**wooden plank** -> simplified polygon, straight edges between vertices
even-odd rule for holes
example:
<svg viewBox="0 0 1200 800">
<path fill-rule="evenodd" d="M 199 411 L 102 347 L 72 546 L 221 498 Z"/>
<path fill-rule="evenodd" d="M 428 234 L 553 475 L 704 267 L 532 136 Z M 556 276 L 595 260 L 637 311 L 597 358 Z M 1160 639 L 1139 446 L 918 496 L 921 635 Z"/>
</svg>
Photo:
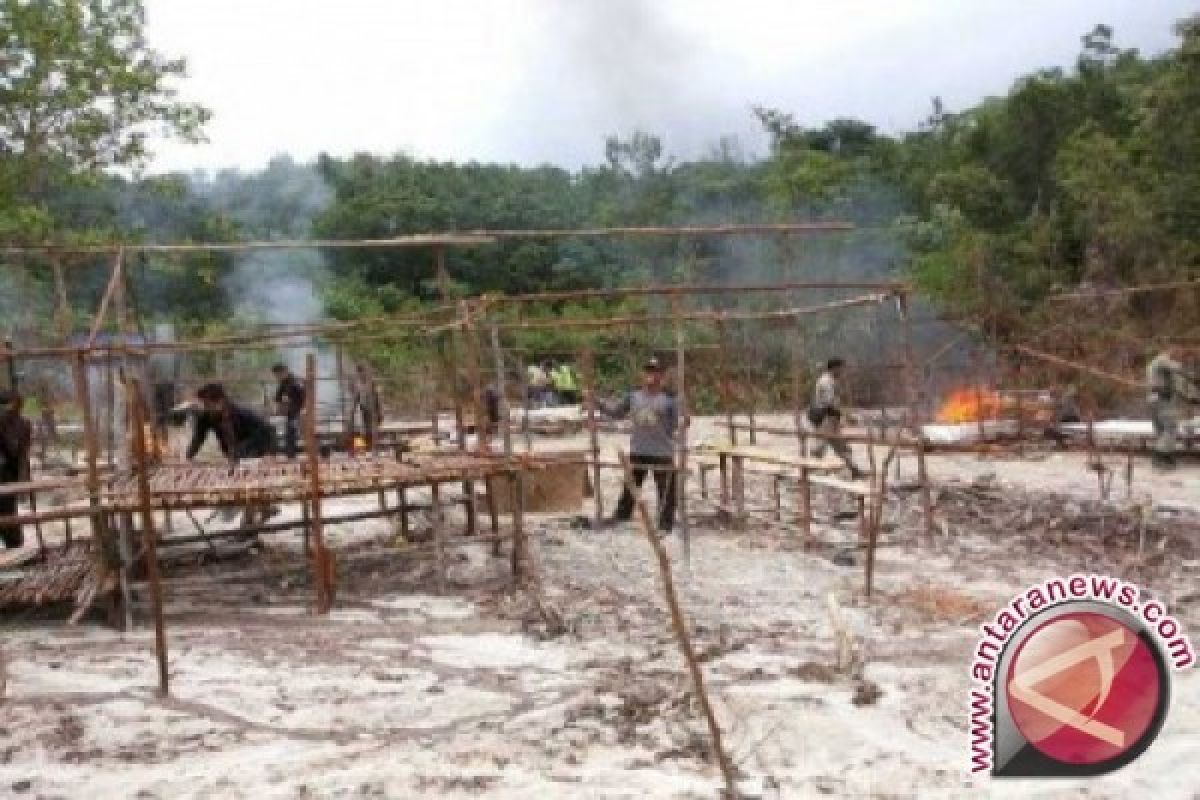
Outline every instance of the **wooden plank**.
<svg viewBox="0 0 1200 800">
<path fill-rule="evenodd" d="M 809 480 L 813 484 L 841 491 L 864 498 L 875 496 L 876 490 L 866 481 L 852 481 L 824 475 L 810 476 Z"/>
</svg>

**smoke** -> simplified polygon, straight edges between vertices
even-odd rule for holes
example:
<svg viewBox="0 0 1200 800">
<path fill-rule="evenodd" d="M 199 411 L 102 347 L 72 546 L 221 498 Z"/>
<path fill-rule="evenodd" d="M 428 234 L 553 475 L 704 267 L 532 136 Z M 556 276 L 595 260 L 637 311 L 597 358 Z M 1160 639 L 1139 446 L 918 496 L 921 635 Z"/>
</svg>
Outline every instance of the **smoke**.
<svg viewBox="0 0 1200 800">
<path fill-rule="evenodd" d="M 311 238 L 314 219 L 332 203 L 333 193 L 312 165 L 298 165 L 288 156 L 274 158 L 262 172 L 247 176 L 233 169 L 220 172 L 210 181 L 203 175 L 196 177 L 196 190 L 206 196 L 213 207 L 230 216 L 238 225 L 244 238 L 264 240 L 301 240 Z M 328 283 L 329 271 L 321 252 L 311 249 L 250 250 L 239 254 L 222 284 L 237 325 L 261 325 L 276 327 L 319 324 L 327 319 L 320 289 Z M 301 346 L 281 347 L 270 359 L 285 362 L 297 375 L 304 375 L 306 356 L 312 349 L 300 341 Z M 318 378 L 334 376 L 336 357 L 328 348 L 316 348 Z M 317 402 L 328 408 L 336 404 L 338 395 L 336 381 L 318 380 Z M 258 369 L 266 366 L 252 352 L 246 354 Z"/>
</svg>

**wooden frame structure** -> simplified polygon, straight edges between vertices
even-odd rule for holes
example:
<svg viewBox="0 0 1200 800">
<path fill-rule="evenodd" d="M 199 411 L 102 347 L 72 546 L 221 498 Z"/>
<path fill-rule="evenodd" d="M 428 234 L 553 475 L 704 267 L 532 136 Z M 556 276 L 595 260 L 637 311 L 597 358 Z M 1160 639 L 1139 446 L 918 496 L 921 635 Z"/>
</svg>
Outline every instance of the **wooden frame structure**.
<svg viewBox="0 0 1200 800">
<path fill-rule="evenodd" d="M 293 501 L 305 509 L 301 523 L 262 524 L 241 533 L 305 528 L 317 613 L 329 611 L 336 591 L 336 562 L 325 541 L 322 499 L 341 494 L 378 494 L 382 508 L 340 519 L 393 515 L 408 529 L 407 489 L 429 486 L 439 589 L 444 589 L 445 549 L 442 485 L 461 482 L 467 511 L 465 543 L 511 540 L 514 579 L 538 580 L 523 525 L 524 480 L 527 472 L 567 461 L 588 465 L 598 496 L 601 469 L 621 469 L 620 462 L 604 462 L 599 445 L 594 354 L 585 347 L 578 357 L 584 366 L 589 452 L 548 456 L 516 451 L 511 425 L 503 337 L 540 329 L 621 330 L 657 325 L 672 329 L 676 389 L 685 420 L 689 417 L 687 326 L 727 327 L 753 321 L 792 331 L 803 317 L 894 302 L 906 320 L 909 289 L 900 283 L 819 281 L 737 286 L 691 284 L 543 293 L 518 297 L 483 297 L 452 303 L 445 253 L 447 247 L 476 246 L 511 237 L 795 235 L 849 229 L 842 223 L 554 231 L 489 231 L 354 242 L 278 242 L 206 245 L 133 245 L 93 248 L 0 248 L 2 253 L 112 254 L 112 270 L 86 341 L 81 345 L 4 350 L 5 359 L 56 359 L 70 365 L 83 428 L 86 474 L 1 488 L 0 492 L 25 494 L 72 489 L 81 494 L 83 503 L 9 518 L 18 523 L 87 519 L 99 572 L 119 572 L 127 616 L 135 514 L 140 519 L 141 548 L 155 624 L 161 691 L 168 692 L 163 593 L 156 548 L 164 539 L 154 515 L 171 511 Z M 313 353 L 307 355 L 308 412 L 304 431 L 305 461 L 286 465 L 268 464 L 246 472 L 220 475 L 221 468 L 154 465 L 144 434 L 147 413 L 141 364 L 153 352 L 210 352 L 242 348 L 309 347 L 318 338 L 333 344 L 395 334 L 444 339 L 446 343 L 444 369 L 454 402 L 455 452 L 420 457 L 371 453 L 350 461 L 321 458 L 315 404 L 318 375 Z M 125 253 L 308 247 L 430 247 L 445 304 L 422 315 L 303 326 L 179 342 L 147 342 L 136 338 L 125 295 Z M 529 303 L 635 296 L 665 298 L 670 308 L 660 312 L 587 320 L 508 319 L 501 313 Z M 122 415 L 110 406 L 109 414 L 122 417 L 130 448 L 117 447 L 102 464 L 87 365 L 96 356 L 104 356 L 128 402 Z M 794 294 L 813 290 L 858 292 L 852 296 L 819 303 L 753 311 L 720 311 L 684 307 L 687 298 L 728 293 Z M 489 345 L 501 410 L 501 453 L 491 450 L 488 433 L 477 425 L 477 448 L 469 449 L 467 412 L 475 422 L 485 420 L 484 352 Z M 690 559 L 691 545 L 686 483 L 693 451 L 685 424 L 675 444 L 684 559 Z M 915 453 L 927 514 L 931 513 L 921 437 L 882 439 L 866 437 L 873 460 L 875 444 Z M 880 510 L 863 505 L 861 517 L 868 551 L 867 588 L 869 594 Z M 511 533 L 501 535 L 491 493 L 504 482 L 512 494 Z M 477 536 L 474 482 L 486 486 L 492 518 L 491 537 Z M 914 378 L 909 371 L 905 384 L 908 431 L 920 430 Z M 732 446 L 738 443 L 731 399 L 722 397 Z M 98 339 L 110 315 L 116 319 L 118 333 L 108 341 Z M 441 425 L 438 404 L 432 404 L 429 427 L 436 436 Z M 722 364 L 730 361 L 724 338 L 716 345 Z M 457 375 L 466 373 L 469 392 L 459 391 Z M 386 494 L 395 491 L 399 504 L 388 509 Z M 868 495 L 882 503 L 883 489 Z M 604 501 L 597 500 L 595 511 L 601 517 Z M 906 346 L 906 364 L 911 365 L 911 346 Z"/>
</svg>

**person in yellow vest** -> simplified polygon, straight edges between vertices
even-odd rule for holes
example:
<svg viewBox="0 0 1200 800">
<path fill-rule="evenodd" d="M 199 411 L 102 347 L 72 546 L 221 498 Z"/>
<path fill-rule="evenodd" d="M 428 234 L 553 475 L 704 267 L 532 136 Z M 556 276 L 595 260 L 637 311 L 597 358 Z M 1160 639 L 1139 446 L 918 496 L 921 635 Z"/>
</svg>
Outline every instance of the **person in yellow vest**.
<svg viewBox="0 0 1200 800">
<path fill-rule="evenodd" d="M 551 373 L 551 384 L 560 404 L 575 405 L 581 403 L 581 397 L 578 379 L 574 369 L 570 364 L 565 362 L 555 366 Z"/>
</svg>

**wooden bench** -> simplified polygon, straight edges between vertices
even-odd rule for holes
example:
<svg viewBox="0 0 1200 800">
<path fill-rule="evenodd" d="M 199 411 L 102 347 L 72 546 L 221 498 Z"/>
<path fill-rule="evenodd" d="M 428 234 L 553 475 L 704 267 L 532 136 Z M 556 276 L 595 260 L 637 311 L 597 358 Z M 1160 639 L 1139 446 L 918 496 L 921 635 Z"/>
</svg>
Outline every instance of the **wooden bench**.
<svg viewBox="0 0 1200 800">
<path fill-rule="evenodd" d="M 831 474 L 843 468 L 841 462 L 807 457 L 792 457 L 762 448 L 724 445 L 710 450 L 716 455 L 698 458 L 702 497 L 707 498 L 707 473 L 715 468 L 721 470 L 721 502 L 718 508 L 740 527 L 746 522 L 745 472 L 769 475 L 772 479 L 772 492 L 776 519 L 782 520 L 781 484 L 783 480 L 796 480 L 799 493 L 800 519 L 807 547 L 812 541 L 812 486 L 819 486 L 855 497 L 861 543 L 866 546 L 865 580 L 867 593 L 871 592 L 880 517 L 872 509 L 879 500 L 879 490 L 871 480 L 847 480 Z M 765 464 L 765 468 L 754 464 Z"/>
</svg>

